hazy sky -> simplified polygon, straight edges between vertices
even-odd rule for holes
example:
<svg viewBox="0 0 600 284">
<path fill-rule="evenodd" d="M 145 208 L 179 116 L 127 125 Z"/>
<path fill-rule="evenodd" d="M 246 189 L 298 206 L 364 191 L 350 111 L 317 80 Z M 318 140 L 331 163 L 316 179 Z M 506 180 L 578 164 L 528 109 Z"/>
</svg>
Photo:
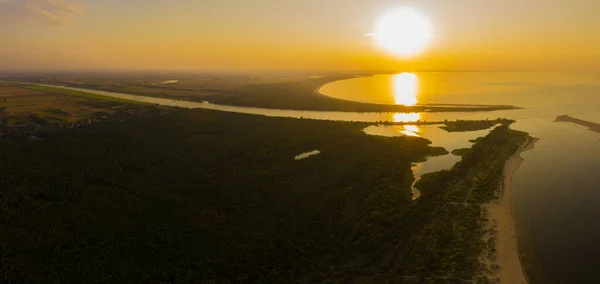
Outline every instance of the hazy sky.
<svg viewBox="0 0 600 284">
<path fill-rule="evenodd" d="M 450 69 L 455 70 L 478 69 L 494 70 L 519 69 L 566 70 L 600 70 L 600 0 L 421 0 L 417 1 L 361 0 L 70 0 L 0 0 L 0 69 L 299 69 Z M 372 31 L 377 19 L 393 8 L 411 6 L 431 18 L 436 38 L 428 49 L 419 56 L 410 60 L 393 57 L 372 43 L 373 39 L 363 35 Z"/>
</svg>

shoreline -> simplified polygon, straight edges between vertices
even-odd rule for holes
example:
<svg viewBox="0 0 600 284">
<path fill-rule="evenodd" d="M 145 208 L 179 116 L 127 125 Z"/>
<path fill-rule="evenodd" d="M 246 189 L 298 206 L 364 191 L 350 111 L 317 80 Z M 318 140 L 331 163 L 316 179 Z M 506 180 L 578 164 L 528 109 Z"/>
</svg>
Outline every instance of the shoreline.
<svg viewBox="0 0 600 284">
<path fill-rule="evenodd" d="M 498 266 L 499 268 L 495 270 L 492 269 L 491 276 L 499 280 L 499 283 L 528 283 L 521 261 L 520 255 L 518 249 L 518 233 L 514 213 L 512 194 L 512 179 L 514 174 L 524 161 L 520 154 L 526 151 L 533 149 L 535 144 L 539 139 L 529 137 L 519 150 L 510 157 L 505 163 L 504 170 L 504 189 L 499 199 L 491 203 L 486 206 L 488 213 L 488 222 L 494 231 L 496 239 L 495 245 L 496 253 L 492 266 Z"/>
<path fill-rule="evenodd" d="M 424 104 L 418 104 L 407 106 L 405 107 L 440 108 L 474 108 L 467 112 L 476 111 L 488 111 L 505 110 L 522 109 L 524 108 L 512 105 L 498 105 L 476 104 L 464 104 L 442 103 L 428 103 Z M 386 106 L 399 106 L 396 104 L 388 103 L 390 104 L 383 103 L 364 101 L 358 101 L 335 97 L 325 94 L 322 90 L 326 85 L 337 82 L 362 78 L 371 77 L 380 74 L 372 74 L 368 75 L 363 75 L 337 79 L 330 81 L 326 82 L 314 89 L 314 93 L 318 95 L 333 99 L 345 101 L 354 103 L 371 104 Z M 451 110 L 446 110 L 444 111 L 437 111 L 438 112 L 454 112 Z M 430 112 L 426 110 L 427 111 L 413 111 L 418 113 L 423 112 Z M 476 110 L 476 108 L 481 108 L 481 110 Z M 405 113 L 411 113 L 410 111 Z M 436 111 L 432 111 L 435 113 Z"/>
</svg>

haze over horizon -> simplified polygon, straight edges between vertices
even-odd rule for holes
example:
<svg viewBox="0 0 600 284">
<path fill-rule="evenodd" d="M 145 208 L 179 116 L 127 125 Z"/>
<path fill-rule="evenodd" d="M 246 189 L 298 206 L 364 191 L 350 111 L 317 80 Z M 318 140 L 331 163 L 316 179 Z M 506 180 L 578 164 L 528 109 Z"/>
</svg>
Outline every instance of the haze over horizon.
<svg viewBox="0 0 600 284">
<path fill-rule="evenodd" d="M 354 0 L 338 1 L 276 1 L 262 0 L 246 1 L 124 0 L 120 1 L 0 0 L 0 37 L 3 43 L 0 53 L 0 70 L 142 70 L 195 70 L 286 69 L 337 70 L 493 70 L 600 71 L 600 19 L 595 15 L 600 9 L 600 1 L 582 0 L 575 3 L 560 0 L 454 1 L 431 0 L 425 1 Z M 410 59 L 395 57 L 374 44 L 372 39 L 364 36 L 386 12 L 397 7 L 412 7 L 431 19 L 434 32 L 433 43 L 419 55 Z"/>
</svg>

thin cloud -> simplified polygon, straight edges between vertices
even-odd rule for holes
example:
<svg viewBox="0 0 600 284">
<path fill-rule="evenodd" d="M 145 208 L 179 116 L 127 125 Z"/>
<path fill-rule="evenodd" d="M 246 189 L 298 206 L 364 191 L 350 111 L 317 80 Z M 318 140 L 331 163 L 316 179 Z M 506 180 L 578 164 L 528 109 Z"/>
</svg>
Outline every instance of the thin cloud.
<svg viewBox="0 0 600 284">
<path fill-rule="evenodd" d="M 85 13 L 85 9 L 83 4 L 79 2 L 60 0 L 0 0 L 0 25 L 29 24 L 58 25 L 63 25 L 72 22 L 77 16 Z"/>
</svg>

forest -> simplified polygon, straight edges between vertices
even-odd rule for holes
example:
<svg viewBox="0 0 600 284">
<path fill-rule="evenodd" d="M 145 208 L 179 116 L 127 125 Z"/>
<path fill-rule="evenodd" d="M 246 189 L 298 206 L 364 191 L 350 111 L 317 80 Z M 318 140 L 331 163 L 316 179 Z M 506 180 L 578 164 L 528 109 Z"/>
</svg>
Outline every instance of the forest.
<svg viewBox="0 0 600 284">
<path fill-rule="evenodd" d="M 243 282 L 346 282 L 389 281 L 401 283 L 454 283 L 475 278 L 480 270 L 476 260 L 481 246 L 476 237 L 481 233 L 482 204 L 494 196 L 501 167 L 507 155 L 515 151 L 524 134 L 509 130 L 508 126 L 500 126 L 474 145 L 472 150 L 450 171 L 424 176 L 418 184 L 424 196 L 415 202 L 411 201 L 412 164 L 430 156 L 448 153 L 444 149 L 430 147 L 430 141 L 416 137 L 383 137 L 364 135 L 364 123 L 318 121 L 302 119 L 272 118 L 204 110 L 163 110 L 135 116 L 112 118 L 76 128 L 62 129 L 48 133 L 42 141 L 17 140 L 0 143 L 0 206 L 0 278 L 8 282 L 42 282 L 48 279 L 65 282 L 174 282 L 238 283 Z M 320 154 L 301 160 L 294 160 L 295 155 L 319 149 Z"/>
<path fill-rule="evenodd" d="M 515 122 L 514 120 L 507 119 L 499 118 L 495 120 L 464 120 L 448 121 L 444 121 L 444 126 L 439 127 L 449 132 L 462 132 L 484 130 L 490 128 L 496 125 L 509 125 Z"/>
</svg>

